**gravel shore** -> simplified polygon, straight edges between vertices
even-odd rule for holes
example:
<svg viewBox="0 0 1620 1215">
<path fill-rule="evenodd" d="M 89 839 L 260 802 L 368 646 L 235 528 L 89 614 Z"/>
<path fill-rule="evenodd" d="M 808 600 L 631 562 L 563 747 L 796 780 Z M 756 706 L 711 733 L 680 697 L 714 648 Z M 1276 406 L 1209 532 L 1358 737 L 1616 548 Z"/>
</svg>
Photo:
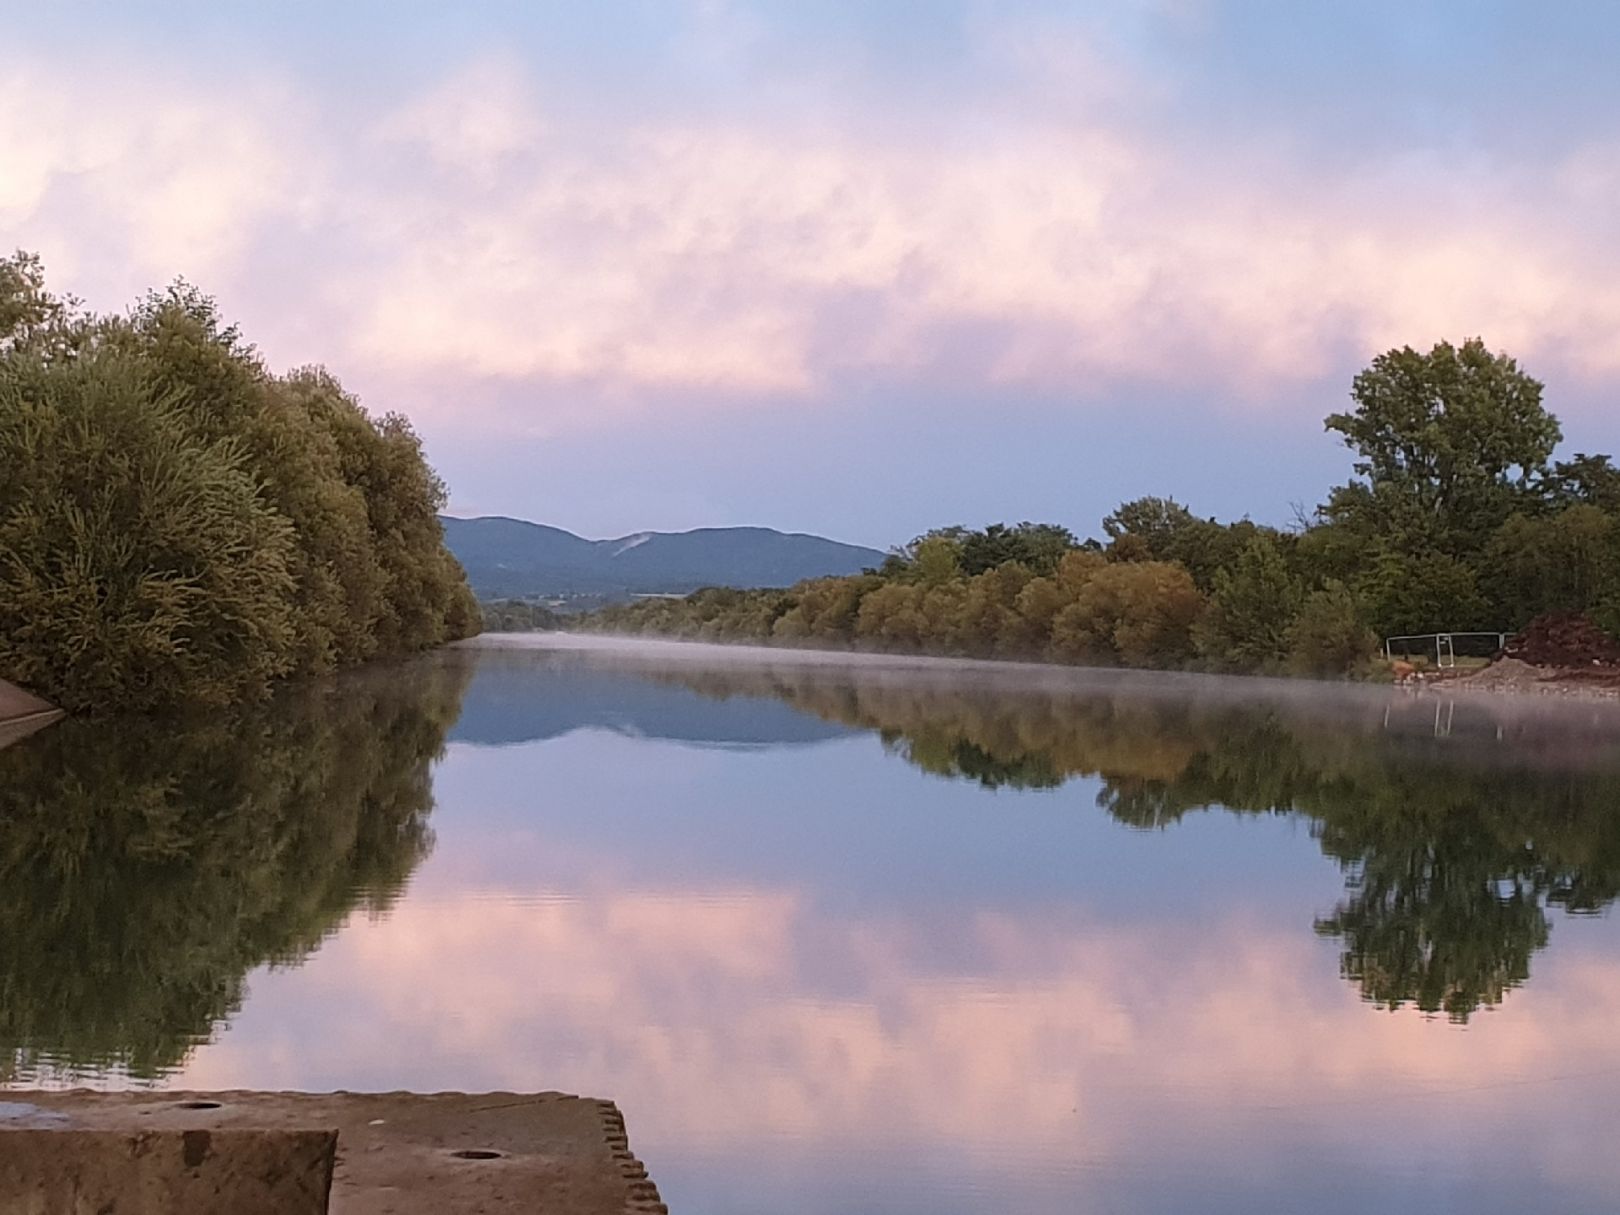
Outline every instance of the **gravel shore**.
<svg viewBox="0 0 1620 1215">
<path fill-rule="evenodd" d="M 1540 667 L 1512 658 L 1501 658 L 1484 669 L 1469 675 L 1428 681 L 1425 685 L 1450 692 L 1459 691 L 1547 696 L 1590 701 L 1620 701 L 1620 672 L 1607 667 L 1593 669 Z"/>
</svg>

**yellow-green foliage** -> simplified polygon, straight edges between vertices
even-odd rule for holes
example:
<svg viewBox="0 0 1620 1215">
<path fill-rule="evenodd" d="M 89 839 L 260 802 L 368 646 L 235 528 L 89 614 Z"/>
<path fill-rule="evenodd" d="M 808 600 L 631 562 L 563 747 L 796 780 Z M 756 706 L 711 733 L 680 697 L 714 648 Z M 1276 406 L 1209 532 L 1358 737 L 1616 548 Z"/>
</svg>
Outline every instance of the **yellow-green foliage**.
<svg viewBox="0 0 1620 1215">
<path fill-rule="evenodd" d="M 410 652 L 478 631 L 478 610 L 458 565 L 444 548 L 437 514 L 445 495 L 403 418 L 371 419 L 331 376 L 317 368 L 273 376 L 233 327 L 221 326 L 211 301 L 184 285 L 149 297 L 127 319 L 80 317 L 46 294 L 36 261 L 20 256 L 0 262 L 0 368 L 0 675 L 75 710 L 149 710 L 259 698 L 276 678 L 325 672 L 376 657 Z"/>
<path fill-rule="evenodd" d="M 657 600 L 604 610 L 580 622 L 587 627 L 708 639 L 740 639 L 918 653 L 1051 660 L 1105 665 L 1170 666 L 1184 664 L 1193 654 L 1192 632 L 1207 604 L 1185 567 L 1169 562 L 1112 563 L 1100 553 L 1076 549 L 1062 555 L 1049 575 L 1038 576 L 1020 562 L 1008 562 L 969 576 L 941 550 L 946 541 L 932 536 L 919 544 L 917 562 L 893 565 L 888 573 L 811 580 L 787 591 L 706 590 L 682 600 Z"/>
</svg>

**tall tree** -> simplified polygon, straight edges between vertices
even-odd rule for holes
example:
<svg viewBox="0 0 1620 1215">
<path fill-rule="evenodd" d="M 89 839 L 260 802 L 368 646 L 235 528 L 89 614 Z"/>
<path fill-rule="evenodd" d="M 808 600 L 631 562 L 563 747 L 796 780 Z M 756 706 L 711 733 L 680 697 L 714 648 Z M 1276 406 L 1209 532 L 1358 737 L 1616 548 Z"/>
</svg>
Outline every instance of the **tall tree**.
<svg viewBox="0 0 1620 1215">
<path fill-rule="evenodd" d="M 1041 524 L 1025 521 L 1012 526 L 996 523 L 980 531 L 963 533 L 960 542 L 962 572 L 972 576 L 1014 561 L 1039 574 L 1051 573 L 1065 554 L 1078 546 L 1070 529 L 1054 524 Z"/>
<path fill-rule="evenodd" d="M 1172 498 L 1146 496 L 1123 503 L 1102 520 L 1102 527 L 1109 540 L 1116 545 L 1127 537 L 1135 537 L 1145 550 L 1141 559 L 1168 559 L 1181 535 L 1198 521 L 1187 507 Z"/>
<path fill-rule="evenodd" d="M 1620 468 L 1616 468 L 1608 455 L 1577 453 L 1571 460 L 1555 462 L 1545 482 L 1545 491 L 1551 505 L 1556 508 L 1577 505 L 1595 506 L 1611 514 L 1620 514 Z"/>
<path fill-rule="evenodd" d="M 1493 353 L 1476 337 L 1457 347 L 1442 341 L 1425 354 L 1406 347 L 1379 355 L 1352 383 L 1353 411 L 1329 415 L 1324 424 L 1358 454 L 1354 470 L 1366 481 L 1335 491 L 1323 513 L 1330 519 L 1374 533 L 1403 548 L 1432 547 L 1455 554 L 1478 549 L 1547 468 L 1548 460 L 1562 436 L 1557 420 L 1542 405 L 1542 384 L 1522 371 L 1510 356 Z"/>
</svg>

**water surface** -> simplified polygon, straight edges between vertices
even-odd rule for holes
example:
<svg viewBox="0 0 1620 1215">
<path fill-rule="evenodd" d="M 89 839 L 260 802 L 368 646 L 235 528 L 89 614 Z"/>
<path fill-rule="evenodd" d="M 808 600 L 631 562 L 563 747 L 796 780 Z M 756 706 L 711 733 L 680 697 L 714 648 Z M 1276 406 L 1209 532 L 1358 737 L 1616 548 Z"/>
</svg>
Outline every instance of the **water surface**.
<svg viewBox="0 0 1620 1215">
<path fill-rule="evenodd" d="M 1620 937 L 1608 910 L 1620 887 L 1620 719 L 1611 708 L 1233 680 L 886 662 L 548 640 L 538 648 L 461 650 L 295 692 L 262 709 L 191 724 L 68 722 L 0 752 L 0 1068 L 9 1083 L 325 1089 L 564 1089 L 618 1100 L 638 1150 L 674 1211 L 1611 1212 L 1620 1193 Z"/>
</svg>

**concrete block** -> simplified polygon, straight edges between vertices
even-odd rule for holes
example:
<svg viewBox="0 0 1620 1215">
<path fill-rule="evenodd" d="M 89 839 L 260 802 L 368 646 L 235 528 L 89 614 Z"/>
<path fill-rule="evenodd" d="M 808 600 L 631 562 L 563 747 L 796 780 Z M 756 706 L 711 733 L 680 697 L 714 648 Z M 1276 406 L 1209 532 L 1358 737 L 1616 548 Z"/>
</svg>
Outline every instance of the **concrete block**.
<svg viewBox="0 0 1620 1215">
<path fill-rule="evenodd" d="M 622 1115 L 612 1102 L 557 1093 L 417 1093 L 131 1092 L 0 1091 L 0 1214 L 12 1215 L 145 1215 L 149 1211 L 251 1215 L 263 1211 L 327 1211 L 338 1215 L 668 1215 L 645 1165 L 631 1151 Z M 38 1204 L 42 1177 L 60 1194 L 65 1177 L 99 1178 L 86 1161 L 94 1157 L 109 1174 L 126 1167 L 138 1144 L 152 1144 L 146 1155 L 157 1157 L 157 1178 L 187 1176 L 186 1138 L 196 1159 L 207 1135 L 206 1167 L 229 1135 L 308 1134 L 311 1127 L 336 1129 L 335 1167 L 328 1152 L 329 1206 L 255 1207 L 234 1198 L 219 1205 L 182 1205 L 165 1194 L 156 1206 L 123 1205 L 137 1193 L 125 1185 L 114 1207 Z M 254 1154 L 254 1139 L 246 1138 L 239 1148 L 241 1162 L 210 1176 L 245 1184 L 269 1179 L 273 1153 Z M 32 1141 L 30 1135 L 106 1134 L 97 1157 L 89 1140 L 76 1156 L 70 1140 Z M 283 1159 L 294 1164 L 307 1158 L 294 1152 Z"/>
<path fill-rule="evenodd" d="M 22 1215 L 323 1215 L 327 1213 L 338 1136 L 336 1130 L 216 1129 L 87 1130 L 64 1128 L 13 1127 L 0 1132 L 0 1211 Z"/>
</svg>

